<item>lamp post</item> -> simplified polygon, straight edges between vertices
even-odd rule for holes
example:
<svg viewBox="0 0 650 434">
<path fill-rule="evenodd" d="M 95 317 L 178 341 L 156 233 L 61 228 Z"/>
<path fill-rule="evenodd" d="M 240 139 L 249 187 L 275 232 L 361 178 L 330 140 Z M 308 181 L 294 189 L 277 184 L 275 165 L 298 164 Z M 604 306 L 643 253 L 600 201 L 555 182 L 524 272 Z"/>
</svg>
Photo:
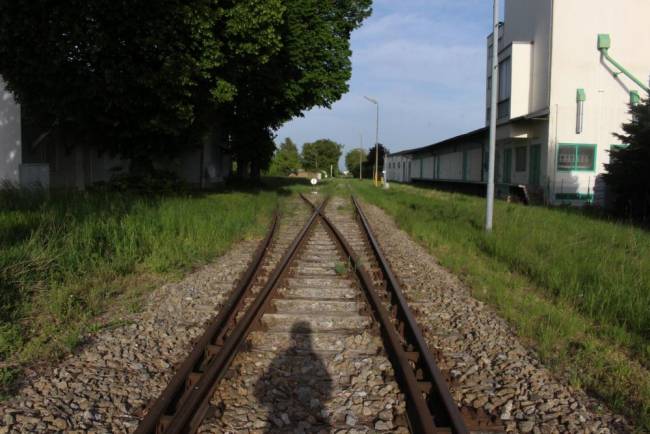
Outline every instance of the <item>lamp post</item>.
<svg viewBox="0 0 650 434">
<path fill-rule="evenodd" d="M 365 96 L 364 97 L 365 99 L 372 103 L 376 105 L 376 130 L 375 153 L 375 164 L 373 173 L 374 181 L 374 185 L 377 186 L 378 184 L 378 147 L 379 143 L 378 139 L 379 125 L 379 102 L 375 99 Z"/>
<path fill-rule="evenodd" d="M 495 191 L 495 163 L 496 141 L 496 129 L 498 105 L 498 84 L 499 66 L 498 55 L 499 29 L 500 25 L 499 18 L 499 0 L 494 0 L 493 22 L 492 59 L 491 96 L 490 124 L 488 162 L 487 197 L 485 230 L 491 233 L 493 226 L 494 199 Z"/>
</svg>

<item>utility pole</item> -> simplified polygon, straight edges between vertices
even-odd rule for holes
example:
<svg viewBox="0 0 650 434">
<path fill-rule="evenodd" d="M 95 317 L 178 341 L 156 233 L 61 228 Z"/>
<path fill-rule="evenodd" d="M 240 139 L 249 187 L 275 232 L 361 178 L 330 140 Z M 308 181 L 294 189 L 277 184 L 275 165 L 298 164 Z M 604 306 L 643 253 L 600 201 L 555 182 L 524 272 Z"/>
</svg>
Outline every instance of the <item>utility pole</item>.
<svg viewBox="0 0 650 434">
<path fill-rule="evenodd" d="M 499 81 L 498 77 L 499 73 L 498 46 L 499 38 L 500 22 L 499 17 L 500 13 L 499 0 L 494 0 L 492 48 L 492 62 L 490 123 L 488 163 L 487 197 L 485 231 L 491 232 L 493 228 L 494 198 L 495 192 L 495 165 L 497 116 L 498 108 L 498 85 Z"/>
<path fill-rule="evenodd" d="M 365 99 L 372 103 L 376 105 L 376 130 L 375 153 L 375 164 L 373 172 L 374 181 L 374 185 L 378 187 L 378 150 L 379 142 L 378 138 L 379 130 L 379 102 L 375 99 L 364 96 Z"/>
</svg>

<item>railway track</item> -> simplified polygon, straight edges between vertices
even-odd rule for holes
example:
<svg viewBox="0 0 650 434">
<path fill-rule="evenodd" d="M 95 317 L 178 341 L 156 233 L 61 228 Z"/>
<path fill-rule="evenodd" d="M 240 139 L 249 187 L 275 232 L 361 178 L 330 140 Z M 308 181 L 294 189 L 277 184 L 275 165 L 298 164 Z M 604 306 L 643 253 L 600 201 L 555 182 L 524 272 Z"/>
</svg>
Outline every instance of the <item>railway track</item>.
<svg viewBox="0 0 650 434">
<path fill-rule="evenodd" d="M 160 397 L 150 407 L 135 433 L 236 432 L 330 432 L 469 433 L 466 423 L 450 395 L 442 374 L 438 370 L 401 292 L 399 285 L 385 259 L 358 204 L 341 198 L 311 202 L 303 196 L 304 204 L 293 206 L 293 218 L 276 218 L 235 290 L 220 313 L 209 325 Z M 472 425 L 473 431 L 481 429 L 481 423 Z"/>
</svg>

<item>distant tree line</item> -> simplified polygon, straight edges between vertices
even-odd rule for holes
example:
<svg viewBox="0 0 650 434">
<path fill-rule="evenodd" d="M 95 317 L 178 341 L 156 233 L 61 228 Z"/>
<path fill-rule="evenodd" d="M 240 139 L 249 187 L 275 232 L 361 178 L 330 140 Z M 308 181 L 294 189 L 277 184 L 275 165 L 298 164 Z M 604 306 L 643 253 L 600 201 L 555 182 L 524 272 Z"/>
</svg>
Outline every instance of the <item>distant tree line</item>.
<svg viewBox="0 0 650 434">
<path fill-rule="evenodd" d="M 223 0 L 178 0 L 144 1 L 71 0 L 63 2 L 44 0 L 16 1 L 0 0 L 0 73 L 21 104 L 47 133 L 55 132 L 78 144 L 96 147 L 132 161 L 132 170 L 146 170 L 151 167 L 152 156 L 171 155 L 200 144 L 207 136 L 219 135 L 234 156 L 241 174 L 255 175 L 268 166 L 275 149 L 274 132 L 286 121 L 315 106 L 329 107 L 347 91 L 351 70 L 350 35 L 371 12 L 371 0 L 263 0 L 245 1 Z"/>
<path fill-rule="evenodd" d="M 329 175 L 331 170 L 333 176 L 338 176 L 339 172 L 338 164 L 342 153 L 343 145 L 337 143 L 328 139 L 321 139 L 314 142 L 302 144 L 302 152 L 299 153 L 296 145 L 290 138 L 286 138 L 274 155 L 270 165 L 268 173 L 273 176 L 287 176 L 298 173 L 301 169 L 310 172 L 315 172 L 324 171 Z"/>
<path fill-rule="evenodd" d="M 372 179 L 375 165 L 375 155 L 377 152 L 375 147 L 371 147 L 369 152 L 367 152 L 363 149 L 357 148 L 347 153 L 345 158 L 346 166 L 352 176 L 358 178 L 361 170 L 363 179 Z M 378 148 L 378 158 L 379 174 L 380 178 L 384 169 L 384 161 L 385 157 L 389 152 L 387 148 L 383 145 L 379 143 Z"/>
</svg>

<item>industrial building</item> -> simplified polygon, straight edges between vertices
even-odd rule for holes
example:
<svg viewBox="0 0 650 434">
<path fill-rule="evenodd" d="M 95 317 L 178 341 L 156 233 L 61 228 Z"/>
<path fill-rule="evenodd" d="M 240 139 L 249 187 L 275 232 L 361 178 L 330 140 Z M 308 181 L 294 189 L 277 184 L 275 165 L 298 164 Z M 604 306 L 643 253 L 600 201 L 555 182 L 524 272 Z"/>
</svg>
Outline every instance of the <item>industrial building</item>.
<svg viewBox="0 0 650 434">
<path fill-rule="evenodd" d="M 71 143 L 55 134 L 45 135 L 43 129 L 25 122 L 24 109 L 15 100 L 0 76 L 0 186 L 8 184 L 26 187 L 38 186 L 46 188 L 73 188 L 82 189 L 95 183 L 108 181 L 117 174 L 124 173 L 128 170 L 129 161 L 103 153 L 87 144 Z M 229 153 L 224 150 L 215 134 L 204 137 L 203 146 L 196 149 L 189 150 L 176 158 L 158 162 L 157 167 L 173 172 L 181 179 L 191 185 L 205 187 L 221 182 L 230 174 L 231 162 Z"/>
<path fill-rule="evenodd" d="M 624 146 L 613 134 L 622 132 L 621 125 L 630 121 L 629 104 L 638 103 L 641 97 L 647 97 L 650 68 L 650 27 L 646 24 L 650 11 L 650 2 L 646 0 L 623 0 L 613 3 L 608 0 L 505 0 L 505 21 L 499 29 L 499 73 L 496 173 L 497 192 L 502 196 L 518 191 L 527 197 L 554 204 L 595 202 L 602 204 L 607 200 L 602 175 L 610 158 L 608 150 L 616 146 Z M 432 145 L 391 154 L 385 159 L 386 180 L 401 182 L 425 181 L 445 186 L 484 188 L 487 177 L 487 156 L 490 112 L 491 74 L 493 34 L 487 40 L 485 127 Z"/>
</svg>

